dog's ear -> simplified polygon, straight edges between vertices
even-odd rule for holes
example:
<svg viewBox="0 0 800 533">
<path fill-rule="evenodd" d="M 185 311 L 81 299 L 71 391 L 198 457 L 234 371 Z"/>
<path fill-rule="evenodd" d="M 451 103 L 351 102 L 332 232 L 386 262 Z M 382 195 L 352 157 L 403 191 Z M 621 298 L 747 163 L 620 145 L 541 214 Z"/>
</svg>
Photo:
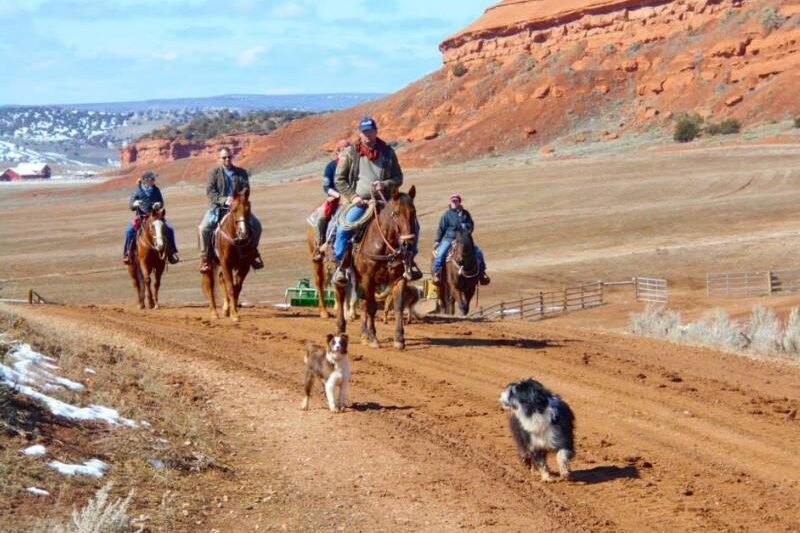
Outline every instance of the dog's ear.
<svg viewBox="0 0 800 533">
<path fill-rule="evenodd" d="M 334 337 L 334 335 L 329 333 L 326 337 L 326 345 L 329 345 L 330 343 Z"/>
<path fill-rule="evenodd" d="M 349 338 L 348 339 L 348 334 L 344 333 L 345 334 L 341 334 L 340 337 L 343 343 L 347 343 Z"/>
</svg>

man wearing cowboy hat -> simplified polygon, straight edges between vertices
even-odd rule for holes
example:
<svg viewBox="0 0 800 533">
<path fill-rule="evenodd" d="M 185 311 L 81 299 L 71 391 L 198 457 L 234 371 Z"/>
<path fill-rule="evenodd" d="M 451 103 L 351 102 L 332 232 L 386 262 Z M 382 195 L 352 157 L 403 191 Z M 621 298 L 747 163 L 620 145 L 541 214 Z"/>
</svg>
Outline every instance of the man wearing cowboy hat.
<svg viewBox="0 0 800 533">
<path fill-rule="evenodd" d="M 403 175 L 394 149 L 378 137 L 376 121 L 367 115 L 359 122 L 360 139 L 356 144 L 347 148 L 340 154 L 335 176 L 336 186 L 341 195 L 352 205 L 346 216 L 346 222 L 351 223 L 361 218 L 367 208 L 368 201 L 375 192 L 381 192 L 387 197 L 391 196 L 393 189 L 402 187 Z M 333 282 L 338 285 L 346 285 L 346 274 L 341 266 L 347 246 L 352 235 L 352 230 L 338 228 L 334 247 L 334 254 L 336 265 Z M 419 227 L 415 221 L 415 237 L 412 253 L 415 257 L 418 251 Z M 420 279 L 423 275 L 415 263 L 411 267 L 411 279 Z"/>
<path fill-rule="evenodd" d="M 159 204 L 164 208 L 164 201 L 160 190 L 155 184 L 157 173 L 150 171 L 145 171 L 137 182 L 137 186 L 130 198 L 128 207 L 138 215 L 147 215 L 152 211 L 154 204 Z M 168 261 L 172 264 L 179 262 L 179 257 L 173 228 L 165 222 L 166 231 L 169 249 Z M 130 222 L 125 232 L 125 240 L 123 262 L 128 265 L 130 261 L 129 253 L 135 236 L 136 230 L 133 222 Z"/>
<path fill-rule="evenodd" d="M 440 273 L 458 229 L 472 233 L 474 229 L 474 223 L 470 213 L 462 206 L 460 194 L 455 193 L 450 196 L 450 206 L 443 214 L 440 220 L 435 239 L 434 248 L 435 257 L 433 267 L 432 279 L 437 284 L 440 279 Z M 475 255 L 479 265 L 480 280 L 481 285 L 489 285 L 490 279 L 486 273 L 486 266 L 482 250 L 475 243 L 474 248 Z"/>
</svg>

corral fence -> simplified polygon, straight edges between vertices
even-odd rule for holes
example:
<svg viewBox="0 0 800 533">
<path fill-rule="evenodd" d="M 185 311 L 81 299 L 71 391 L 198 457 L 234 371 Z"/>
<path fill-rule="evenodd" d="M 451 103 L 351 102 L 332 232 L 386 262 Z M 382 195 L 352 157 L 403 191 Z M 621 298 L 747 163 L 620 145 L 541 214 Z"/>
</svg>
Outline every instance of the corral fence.
<svg viewBox="0 0 800 533">
<path fill-rule="evenodd" d="M 540 319 L 552 315 L 571 311 L 596 307 L 604 304 L 604 285 L 602 281 L 596 281 L 575 286 L 556 291 L 542 291 L 532 296 L 502 302 L 485 308 L 481 308 L 469 315 L 472 318 L 498 318 L 502 320 L 506 318 L 531 319 Z"/>
<path fill-rule="evenodd" d="M 720 273 L 707 273 L 707 297 L 721 297 L 725 298 L 748 297 L 770 295 L 778 293 L 787 293 L 800 291 L 800 269 L 788 269 L 788 270 Z"/>
<path fill-rule="evenodd" d="M 635 292 L 635 301 L 640 302 L 645 302 L 661 304 L 667 304 L 669 300 L 668 283 L 666 279 L 645 277 L 635 277 L 633 280 Z"/>
</svg>

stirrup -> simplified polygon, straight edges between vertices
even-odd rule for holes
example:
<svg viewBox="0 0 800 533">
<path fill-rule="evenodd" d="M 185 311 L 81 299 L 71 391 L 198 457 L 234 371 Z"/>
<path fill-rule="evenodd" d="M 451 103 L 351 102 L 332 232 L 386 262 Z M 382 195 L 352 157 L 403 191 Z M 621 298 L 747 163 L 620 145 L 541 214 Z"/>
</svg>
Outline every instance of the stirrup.
<svg viewBox="0 0 800 533">
<path fill-rule="evenodd" d="M 431 278 L 432 282 L 438 284 L 440 281 L 440 273 L 438 272 L 433 272 Z"/>
<path fill-rule="evenodd" d="M 200 270 L 199 268 L 200 272 L 204 274 L 209 272 L 210 270 L 210 264 L 208 260 L 203 260 L 202 262 L 201 260 Z"/>
<path fill-rule="evenodd" d="M 479 279 L 479 283 L 484 286 L 490 284 L 490 277 L 484 272 L 480 275 Z"/>
<path fill-rule="evenodd" d="M 123 256 L 123 263 L 127 265 L 128 265 L 131 263 L 130 259 L 130 255 L 127 254 Z"/>
<path fill-rule="evenodd" d="M 413 263 L 410 268 L 411 278 L 412 281 L 422 279 L 423 275 L 423 274 L 419 268 L 416 264 L 417 263 Z"/>
<path fill-rule="evenodd" d="M 251 264 L 251 265 L 254 270 L 258 270 L 264 268 L 264 264 L 262 259 L 258 254 L 253 260 Z"/>
<path fill-rule="evenodd" d="M 316 262 L 320 262 L 324 259 L 324 255 L 321 247 L 316 247 L 312 255 L 312 261 Z"/>
<path fill-rule="evenodd" d="M 168 256 L 168 262 L 171 264 L 176 264 L 181 261 L 179 255 L 176 251 Z"/>
</svg>

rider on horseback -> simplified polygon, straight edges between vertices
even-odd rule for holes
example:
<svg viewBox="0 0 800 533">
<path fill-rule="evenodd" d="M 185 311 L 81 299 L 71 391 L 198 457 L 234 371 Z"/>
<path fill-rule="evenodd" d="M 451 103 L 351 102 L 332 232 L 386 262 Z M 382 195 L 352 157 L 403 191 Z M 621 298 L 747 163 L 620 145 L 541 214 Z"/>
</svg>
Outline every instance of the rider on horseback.
<svg viewBox="0 0 800 533">
<path fill-rule="evenodd" d="M 155 184 L 157 174 L 151 171 L 143 172 L 141 177 L 137 182 L 137 186 L 130 198 L 129 203 L 130 210 L 135 211 L 137 217 L 149 215 L 153 209 L 154 204 L 160 204 L 163 208 L 164 204 L 164 200 L 159 188 Z M 125 232 L 125 240 L 123 260 L 124 264 L 129 264 L 130 260 L 130 252 L 137 228 L 134 222 L 130 222 Z M 180 261 L 175 240 L 174 230 L 170 225 L 165 223 L 166 231 L 169 244 L 169 251 L 168 260 L 172 265 Z"/>
<path fill-rule="evenodd" d="M 209 174 L 206 191 L 209 202 L 209 208 L 198 227 L 200 239 L 201 274 L 209 271 L 209 256 L 213 232 L 232 202 L 233 194 L 249 188 L 249 176 L 246 170 L 232 164 L 232 155 L 230 149 L 222 148 L 219 152 L 221 164 L 213 169 Z M 262 269 L 264 265 L 257 248 L 262 230 L 261 222 L 251 213 L 249 220 L 252 236 L 256 249 L 256 254 L 252 264 L 253 269 Z"/>
<path fill-rule="evenodd" d="M 403 182 L 403 175 L 395 151 L 377 136 L 377 124 L 372 117 L 364 117 L 359 124 L 360 140 L 353 146 L 348 147 L 342 152 L 336 169 L 335 184 L 340 193 L 352 207 L 346 212 L 345 223 L 352 223 L 360 219 L 367 209 L 368 201 L 375 194 L 387 197 L 391 196 L 393 188 L 399 188 Z M 346 276 L 342 263 L 353 229 L 338 227 L 334 247 L 334 254 L 336 265 L 333 282 L 338 285 L 346 285 Z M 412 253 L 414 257 L 418 253 L 419 225 L 415 220 L 415 237 Z M 420 279 L 423 275 L 415 263 L 411 267 L 411 279 Z"/>
<path fill-rule="evenodd" d="M 470 214 L 461 204 L 461 196 L 453 193 L 450 197 L 450 206 L 443 214 L 440 220 L 435 239 L 434 248 L 435 257 L 433 267 L 432 279 L 435 283 L 439 282 L 441 270 L 447 257 L 448 252 L 456 236 L 456 232 L 459 228 L 472 234 L 474 227 L 474 223 Z M 474 248 L 476 258 L 479 264 L 480 284 L 487 285 L 491 282 L 486 273 L 486 266 L 482 250 L 475 243 Z"/>
<path fill-rule="evenodd" d="M 315 250 L 313 256 L 314 261 L 321 261 L 323 257 L 323 248 L 326 243 L 326 235 L 329 221 L 338 208 L 341 194 L 337 191 L 335 181 L 335 174 L 341 152 L 350 146 L 350 141 L 343 139 L 337 141 L 334 153 L 335 157 L 327 164 L 324 170 L 322 187 L 326 197 L 325 202 L 313 225 L 315 234 Z"/>
</svg>

